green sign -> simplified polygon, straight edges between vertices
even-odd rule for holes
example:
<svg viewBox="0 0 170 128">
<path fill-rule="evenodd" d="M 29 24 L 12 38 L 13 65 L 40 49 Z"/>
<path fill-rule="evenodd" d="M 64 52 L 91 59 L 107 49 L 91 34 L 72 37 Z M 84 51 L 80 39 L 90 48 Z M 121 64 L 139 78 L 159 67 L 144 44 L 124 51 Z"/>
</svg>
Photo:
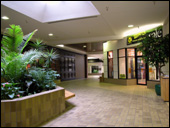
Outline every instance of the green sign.
<svg viewBox="0 0 170 128">
<path fill-rule="evenodd" d="M 161 37 L 162 37 L 163 33 L 162 28 L 162 26 L 160 26 L 158 27 L 153 29 L 138 33 L 139 34 L 135 34 L 133 35 L 127 36 L 127 45 L 138 43 L 142 42 L 143 38 L 144 40 L 146 36 L 150 36 L 148 37 L 153 36 L 156 38 Z"/>
</svg>

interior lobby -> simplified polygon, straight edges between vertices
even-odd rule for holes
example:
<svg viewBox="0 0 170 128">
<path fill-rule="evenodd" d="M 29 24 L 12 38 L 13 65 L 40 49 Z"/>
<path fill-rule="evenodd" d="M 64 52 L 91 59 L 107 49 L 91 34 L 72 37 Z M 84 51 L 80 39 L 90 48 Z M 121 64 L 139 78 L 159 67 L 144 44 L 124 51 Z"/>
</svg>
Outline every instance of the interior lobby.
<svg viewBox="0 0 170 128">
<path fill-rule="evenodd" d="M 34 101 L 32 96 L 28 96 L 28 101 L 23 101 L 24 105 L 29 107 L 22 108 L 22 101 L 24 97 L 14 99 L 11 101 L 1 99 L 1 127 L 92 127 L 169 127 L 169 52 L 168 55 L 168 62 L 162 67 L 162 71 L 168 80 L 166 84 L 168 88 L 168 93 L 161 90 L 161 95 L 157 95 L 156 90 L 156 85 L 161 85 L 162 79 L 158 67 L 151 65 L 143 60 L 143 53 L 137 50 L 140 44 L 146 36 L 153 36 L 156 38 L 162 38 L 168 35 L 169 41 L 169 1 L 1 1 L 1 47 L 6 28 L 9 28 L 12 24 L 20 26 L 25 35 L 36 30 L 36 32 L 30 40 L 24 50 L 25 53 L 30 50 L 29 44 L 36 42 L 38 38 L 43 42 L 48 50 L 52 50 L 58 54 L 59 58 L 53 60 L 50 68 L 59 74 L 59 78 L 55 83 L 61 92 L 48 96 L 43 91 L 44 99 L 40 98 L 40 94 L 33 94 L 39 97 Z M 168 94 L 168 100 L 163 98 L 164 93 Z M 34 103 L 39 104 L 43 104 L 42 108 L 37 107 Z M 56 101 L 58 103 L 50 110 L 50 105 L 54 105 Z M 1 78 L 1 90 L 4 85 Z M 54 95 L 60 97 L 54 100 Z M 61 109 L 52 111 L 55 107 Z M 58 102 L 64 103 L 60 106 Z M 70 96 L 66 97 L 66 92 Z M 53 112 L 58 114 L 52 114 Z"/>
</svg>

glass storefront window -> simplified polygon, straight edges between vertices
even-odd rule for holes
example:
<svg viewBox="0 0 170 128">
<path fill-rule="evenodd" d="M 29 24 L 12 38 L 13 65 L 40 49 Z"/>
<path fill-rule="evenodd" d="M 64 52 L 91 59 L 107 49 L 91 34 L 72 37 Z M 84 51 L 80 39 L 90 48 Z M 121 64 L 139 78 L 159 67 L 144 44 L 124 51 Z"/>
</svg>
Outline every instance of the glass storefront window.
<svg viewBox="0 0 170 128">
<path fill-rule="evenodd" d="M 125 63 L 126 65 L 125 61 L 125 57 L 121 58 L 119 58 L 119 78 L 127 79 L 126 78 L 126 69 L 125 66 L 126 68 Z"/>
<path fill-rule="evenodd" d="M 141 51 L 138 51 L 137 54 L 137 56 L 142 56 L 143 55 Z"/>
<path fill-rule="evenodd" d="M 119 61 L 119 78 L 128 79 L 132 79 L 136 78 L 135 67 L 135 48 L 126 48 L 124 49 L 119 49 L 118 54 L 119 52 L 119 59 L 118 57 Z"/>
<path fill-rule="evenodd" d="M 158 73 L 156 67 L 149 65 L 149 80 L 159 80 L 159 76 L 158 78 L 157 74 Z"/>
<path fill-rule="evenodd" d="M 119 57 L 125 57 L 125 49 L 120 49 L 119 52 Z"/>
<path fill-rule="evenodd" d="M 127 49 L 127 56 L 135 56 L 135 49 Z"/>
<path fill-rule="evenodd" d="M 128 57 L 128 61 L 127 59 L 128 63 L 128 78 L 130 79 L 134 79 L 135 77 L 135 57 Z"/>
</svg>

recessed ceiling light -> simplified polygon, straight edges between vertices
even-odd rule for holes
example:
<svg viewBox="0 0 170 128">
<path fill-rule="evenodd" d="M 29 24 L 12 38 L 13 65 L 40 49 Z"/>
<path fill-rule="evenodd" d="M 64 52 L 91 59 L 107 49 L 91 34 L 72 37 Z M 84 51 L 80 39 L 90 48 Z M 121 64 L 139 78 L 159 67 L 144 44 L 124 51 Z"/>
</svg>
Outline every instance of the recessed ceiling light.
<svg viewBox="0 0 170 128">
<path fill-rule="evenodd" d="M 128 25 L 128 27 L 134 27 L 134 25 Z"/>
<path fill-rule="evenodd" d="M 49 33 L 49 36 L 53 36 L 53 34 L 51 33 Z"/>
<path fill-rule="evenodd" d="M 86 48 L 86 45 L 82 46 L 85 48 Z"/>
<path fill-rule="evenodd" d="M 10 18 L 6 16 L 2 16 L 2 19 L 7 20 Z"/>
<path fill-rule="evenodd" d="M 63 47 L 64 47 L 64 45 L 58 45 L 56 46 Z"/>
</svg>

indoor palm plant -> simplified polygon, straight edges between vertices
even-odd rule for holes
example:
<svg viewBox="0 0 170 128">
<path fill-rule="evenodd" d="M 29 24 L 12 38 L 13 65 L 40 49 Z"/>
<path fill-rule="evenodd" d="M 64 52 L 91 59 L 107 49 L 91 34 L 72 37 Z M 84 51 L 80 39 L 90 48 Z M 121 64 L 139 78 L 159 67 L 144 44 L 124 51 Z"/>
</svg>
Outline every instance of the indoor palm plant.
<svg viewBox="0 0 170 128">
<path fill-rule="evenodd" d="M 2 96 L 3 92 L 2 91 L 8 91 L 8 98 L 16 98 L 16 94 L 14 91 L 10 91 L 12 87 L 13 88 L 19 91 L 22 91 L 23 96 L 40 92 L 44 89 L 49 90 L 47 89 L 52 89 L 56 87 L 56 84 L 51 81 L 55 78 L 51 76 L 55 76 L 56 76 L 56 72 L 54 72 L 50 71 L 52 70 L 46 71 L 46 74 L 42 74 L 46 83 L 42 82 L 45 84 L 41 86 L 37 83 L 41 82 L 36 79 L 35 75 L 33 76 L 27 67 L 28 63 L 29 65 L 31 64 L 36 60 L 43 57 L 45 53 L 41 51 L 34 49 L 30 49 L 30 50 L 23 53 L 24 48 L 26 47 L 29 41 L 34 34 L 37 30 L 36 30 L 29 34 L 23 37 L 23 33 L 21 28 L 17 25 L 11 25 L 9 26 L 11 27 L 6 29 L 2 38 L 1 45 L 2 45 L 1 50 L 1 61 L 1 78 L 3 78 L 4 82 L 3 84 L 1 80 L 1 84 L 1 97 L 7 98 L 7 96 Z M 3 86 L 5 82 L 9 82 L 11 86 L 7 86 L 4 88 Z M 38 72 L 39 70 L 35 68 L 36 69 L 32 69 L 32 71 Z M 53 78 L 47 80 L 47 79 L 44 78 L 50 78 L 47 76 L 50 76 Z M 53 73 L 50 75 L 46 75 L 50 73 L 52 72 Z"/>
</svg>

